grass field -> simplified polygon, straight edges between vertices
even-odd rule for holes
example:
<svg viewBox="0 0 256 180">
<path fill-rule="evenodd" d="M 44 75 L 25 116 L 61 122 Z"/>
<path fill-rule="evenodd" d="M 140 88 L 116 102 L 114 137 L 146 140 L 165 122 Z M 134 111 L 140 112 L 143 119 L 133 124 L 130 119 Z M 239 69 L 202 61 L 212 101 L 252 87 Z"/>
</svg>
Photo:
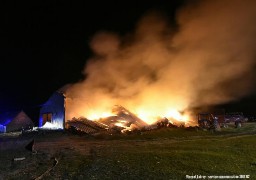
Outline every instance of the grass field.
<svg viewBox="0 0 256 180">
<path fill-rule="evenodd" d="M 210 176 L 219 176 L 250 175 L 250 179 L 256 179 L 256 123 L 247 123 L 241 128 L 235 128 L 231 126 L 218 132 L 204 131 L 194 129 L 176 128 L 168 128 L 128 135 L 108 136 L 92 137 L 75 135 L 64 132 L 49 133 L 35 136 L 35 149 L 38 153 L 32 153 L 22 149 L 16 150 L 2 151 L 0 155 L 1 164 L 0 167 L 0 179 L 105 179 L 186 179 L 186 175 L 193 176 L 197 175 Z M 14 162 L 12 159 L 16 157 L 25 157 L 25 160 Z"/>
</svg>

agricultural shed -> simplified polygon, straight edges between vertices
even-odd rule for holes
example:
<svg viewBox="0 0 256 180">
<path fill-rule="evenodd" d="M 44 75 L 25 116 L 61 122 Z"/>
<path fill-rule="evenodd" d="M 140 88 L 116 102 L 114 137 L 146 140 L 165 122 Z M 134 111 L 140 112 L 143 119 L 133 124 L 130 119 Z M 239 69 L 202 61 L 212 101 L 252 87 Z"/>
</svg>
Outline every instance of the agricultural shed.
<svg viewBox="0 0 256 180">
<path fill-rule="evenodd" d="M 28 116 L 25 112 L 21 110 L 22 111 L 12 111 L 1 113 L 0 114 L 0 133 L 18 131 L 32 128 L 34 125 L 33 121 Z"/>
<path fill-rule="evenodd" d="M 42 106 L 40 110 L 39 117 L 39 127 L 43 127 L 46 122 L 48 122 L 52 124 L 57 128 L 60 129 L 64 129 L 65 125 L 65 97 L 63 93 L 57 91 L 52 94 L 52 95 Z"/>
</svg>

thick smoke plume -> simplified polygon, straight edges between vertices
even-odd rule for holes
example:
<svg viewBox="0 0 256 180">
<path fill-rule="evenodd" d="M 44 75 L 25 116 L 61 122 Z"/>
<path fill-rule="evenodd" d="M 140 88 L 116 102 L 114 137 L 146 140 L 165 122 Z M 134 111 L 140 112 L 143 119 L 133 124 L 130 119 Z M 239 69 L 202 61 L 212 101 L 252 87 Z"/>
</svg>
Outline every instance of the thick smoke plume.
<svg viewBox="0 0 256 180">
<path fill-rule="evenodd" d="M 122 37 L 110 32 L 99 32 L 92 40 L 90 45 L 95 55 L 87 62 L 84 72 L 87 76 L 85 80 L 71 86 L 66 92 L 68 109 L 67 118 L 83 116 L 96 119 L 96 115 L 103 116 L 112 109 L 113 105 L 120 104 L 150 123 L 154 121 L 150 117 L 166 116 L 174 110 L 183 111 L 192 107 L 222 104 L 242 97 L 251 92 L 253 86 L 252 82 L 253 78 L 252 71 L 255 65 L 256 45 L 255 39 L 256 35 L 256 1 L 250 0 L 208 0 L 206 1 L 193 1 L 195 4 L 189 4 L 179 10 L 176 16 L 176 26 L 172 27 L 168 20 L 157 13 L 150 13 L 139 21 L 134 32 Z"/>
</svg>

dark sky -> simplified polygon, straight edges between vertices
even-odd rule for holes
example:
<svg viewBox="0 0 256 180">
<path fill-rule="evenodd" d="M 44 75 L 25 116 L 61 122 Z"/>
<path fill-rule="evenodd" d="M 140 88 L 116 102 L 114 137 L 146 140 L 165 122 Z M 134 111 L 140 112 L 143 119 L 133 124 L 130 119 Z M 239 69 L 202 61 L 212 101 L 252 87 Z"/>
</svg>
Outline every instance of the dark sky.
<svg viewBox="0 0 256 180">
<path fill-rule="evenodd" d="M 137 20 L 150 10 L 158 10 L 173 18 L 176 9 L 184 1 L 177 0 L 169 1 L 164 3 L 144 1 L 146 2 L 136 1 L 57 1 L 54 0 L 50 1 L 10 1 L 2 2 L 1 29 L 1 41 L 0 56 L 1 60 L 0 73 L 1 86 L 0 91 L 0 107 L 1 111 L 16 109 L 23 109 L 27 110 L 36 109 L 49 98 L 52 93 L 66 84 L 76 82 L 83 78 L 82 73 L 86 60 L 91 56 L 91 51 L 89 47 L 90 40 L 95 33 L 102 30 L 112 31 L 120 34 L 124 34 L 133 30 Z"/>
<path fill-rule="evenodd" d="M 45 102 L 53 92 L 66 84 L 76 82 L 83 78 L 82 73 L 86 61 L 91 55 L 91 51 L 89 47 L 90 40 L 95 33 L 102 30 L 112 31 L 120 34 L 124 34 L 133 30 L 137 20 L 150 10 L 158 10 L 165 14 L 172 19 L 176 10 L 184 1 L 180 0 L 158 1 L 153 2 L 149 1 L 86 1 L 53 1 L 11 1 L 1 2 L 1 41 L 0 56 L 1 60 L 0 73 L 0 79 L 1 83 L 0 92 L 0 110 L 4 111 L 12 109 L 24 109 L 28 111 L 38 110 L 41 104 Z M 241 106 L 251 106 L 255 101 L 248 97 L 245 101 L 249 103 L 237 106 L 233 105 L 232 108 L 236 109 Z"/>
</svg>

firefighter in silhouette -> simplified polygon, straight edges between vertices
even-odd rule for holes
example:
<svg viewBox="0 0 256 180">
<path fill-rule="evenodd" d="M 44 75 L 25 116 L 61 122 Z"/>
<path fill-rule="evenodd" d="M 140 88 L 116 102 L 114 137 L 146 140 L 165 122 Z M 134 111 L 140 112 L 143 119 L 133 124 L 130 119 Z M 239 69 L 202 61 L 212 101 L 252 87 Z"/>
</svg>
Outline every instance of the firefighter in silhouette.
<svg viewBox="0 0 256 180">
<path fill-rule="evenodd" d="M 218 117 L 213 115 L 214 114 L 211 114 L 213 121 L 212 119 L 213 125 L 213 127 L 215 131 L 219 131 L 220 129 L 219 120 L 218 122 Z"/>
</svg>

